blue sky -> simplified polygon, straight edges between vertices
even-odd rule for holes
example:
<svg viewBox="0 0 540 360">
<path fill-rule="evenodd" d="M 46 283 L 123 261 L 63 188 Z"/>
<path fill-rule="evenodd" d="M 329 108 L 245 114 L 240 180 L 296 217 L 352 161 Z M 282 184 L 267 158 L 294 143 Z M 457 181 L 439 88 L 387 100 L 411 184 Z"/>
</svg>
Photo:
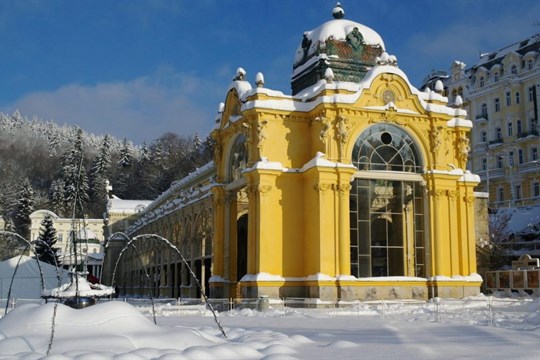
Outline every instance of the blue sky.
<svg viewBox="0 0 540 360">
<path fill-rule="evenodd" d="M 248 80 L 252 82 L 259 71 L 264 74 L 266 87 L 290 94 L 290 77 L 294 55 L 304 33 L 331 19 L 336 0 L 129 0 L 120 1 L 34 0 L 0 0 L 0 112 L 11 113 L 17 109 L 25 116 L 77 125 L 89 132 L 125 137 L 138 144 L 151 141 L 168 131 L 186 135 L 198 132 L 202 137 L 211 132 L 219 103 L 223 101 L 236 68 L 240 66 L 246 70 Z M 453 0 L 341 0 L 347 18 L 371 27 L 381 35 L 389 53 L 397 56 L 399 64 L 414 85 L 419 86 L 424 76 L 434 69 L 447 70 L 453 60 L 461 60 L 471 66 L 478 58 L 479 53 L 494 50 L 540 31 L 540 0 Z"/>
</svg>

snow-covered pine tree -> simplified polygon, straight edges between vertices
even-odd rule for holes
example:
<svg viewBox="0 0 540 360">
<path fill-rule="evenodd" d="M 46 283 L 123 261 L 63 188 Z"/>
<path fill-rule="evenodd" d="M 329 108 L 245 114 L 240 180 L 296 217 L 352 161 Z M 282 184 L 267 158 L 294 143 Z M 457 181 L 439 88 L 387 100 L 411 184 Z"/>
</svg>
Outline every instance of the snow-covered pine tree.
<svg viewBox="0 0 540 360">
<path fill-rule="evenodd" d="M 30 220 L 29 216 L 34 210 L 33 206 L 34 204 L 34 191 L 28 178 L 25 178 L 22 182 L 19 189 L 17 201 L 15 211 L 15 215 L 14 222 L 16 227 L 17 233 L 23 237 L 23 238 L 28 239 L 30 234 Z"/>
<path fill-rule="evenodd" d="M 121 150 L 119 155 L 118 166 L 123 169 L 131 167 L 132 164 L 133 152 L 131 145 L 128 141 L 124 138 Z"/>
<path fill-rule="evenodd" d="M 101 216 L 101 215 L 105 210 L 107 193 L 105 184 L 110 175 L 109 172 L 111 162 L 110 145 L 110 138 L 107 134 L 103 139 L 98 153 L 92 165 L 90 176 L 90 209 L 93 217 Z"/>
<path fill-rule="evenodd" d="M 39 235 L 37 240 L 34 244 L 35 249 L 38 260 L 56 266 L 60 265 L 60 259 L 59 248 L 55 247 L 57 240 L 57 233 L 54 227 L 53 220 L 48 214 L 42 221 L 40 225 L 40 230 Z"/>
<path fill-rule="evenodd" d="M 64 183 L 64 200 L 71 213 L 75 205 L 75 216 L 79 217 L 83 217 L 85 207 L 89 200 L 89 187 L 83 160 L 82 134 L 82 130 L 78 128 L 76 132 L 72 147 L 64 154 L 62 162 L 61 177 Z"/>
<path fill-rule="evenodd" d="M 50 190 L 49 190 L 50 208 L 53 212 L 60 216 L 66 216 L 66 209 L 64 195 L 64 189 L 65 185 L 62 179 L 55 179 L 51 184 Z"/>
</svg>

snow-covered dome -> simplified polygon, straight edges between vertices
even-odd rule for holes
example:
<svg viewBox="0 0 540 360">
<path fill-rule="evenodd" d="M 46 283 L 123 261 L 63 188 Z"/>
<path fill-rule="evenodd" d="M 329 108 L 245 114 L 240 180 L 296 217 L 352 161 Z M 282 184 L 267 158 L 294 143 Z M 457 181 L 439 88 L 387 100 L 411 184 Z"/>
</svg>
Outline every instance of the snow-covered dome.
<svg viewBox="0 0 540 360">
<path fill-rule="evenodd" d="M 385 45 L 380 35 L 372 29 L 355 21 L 343 19 L 345 12 L 338 2 L 332 13 L 334 19 L 326 22 L 311 31 L 304 32 L 301 42 L 296 51 L 294 60 L 292 78 L 292 89 L 295 94 L 323 79 L 326 68 L 332 67 L 337 81 L 344 81 L 357 82 L 362 79 L 369 68 L 376 64 L 376 60 L 385 50 Z"/>
<path fill-rule="evenodd" d="M 334 9 L 333 14 L 335 18 L 325 23 L 310 31 L 304 32 L 304 36 L 302 42 L 297 49 L 295 55 L 295 64 L 301 61 L 305 56 L 308 57 L 316 52 L 320 43 L 325 43 L 327 39 L 333 38 L 334 40 L 347 41 L 349 34 L 351 38 L 356 35 L 354 29 L 356 28 L 358 32 L 361 36 L 365 45 L 378 46 L 384 51 L 385 47 L 384 43 L 380 35 L 372 29 L 360 23 L 345 19 L 336 17 L 336 9 L 342 7 L 338 4 Z M 308 41 L 310 45 L 307 51 L 305 48 Z"/>
</svg>

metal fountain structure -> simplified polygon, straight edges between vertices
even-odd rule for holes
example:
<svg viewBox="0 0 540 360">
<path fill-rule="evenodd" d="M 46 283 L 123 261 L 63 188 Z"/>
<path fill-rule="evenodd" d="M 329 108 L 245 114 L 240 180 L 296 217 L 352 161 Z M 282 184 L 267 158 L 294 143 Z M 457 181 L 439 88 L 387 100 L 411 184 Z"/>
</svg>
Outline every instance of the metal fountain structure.
<svg viewBox="0 0 540 360">
<path fill-rule="evenodd" d="M 226 340 L 227 336 L 217 317 L 215 310 L 209 301 L 199 281 L 190 266 L 177 247 L 168 240 L 156 234 L 145 234 L 136 236 L 130 239 L 125 233 L 116 233 L 111 235 L 108 240 L 116 236 L 122 236 L 127 242 L 116 260 L 112 278 L 111 287 L 100 284 L 92 284 L 87 281 L 87 264 L 88 256 L 84 256 L 85 260 L 79 263 L 78 259 L 83 259 L 82 251 L 78 251 L 77 229 L 80 222 L 76 219 L 77 201 L 79 194 L 79 184 L 78 182 L 72 209 L 72 227 L 70 231 L 70 250 L 71 262 L 69 271 L 70 283 L 62 284 L 59 266 L 54 256 L 55 267 L 58 283 L 57 287 L 49 290 L 45 289 L 44 274 L 35 247 L 36 243 L 45 244 L 47 251 L 54 255 L 53 249 L 47 243 L 40 239 L 30 241 L 16 233 L 8 231 L 0 231 L 0 235 L 4 235 L 10 239 L 16 239 L 24 244 L 12 277 L 8 293 L 4 315 L 8 313 L 12 288 L 19 266 L 24 254 L 28 252 L 33 253 L 39 272 L 42 298 L 47 302 L 50 300 L 54 301 L 54 305 L 51 323 L 51 331 L 46 355 L 50 354 L 54 337 L 56 316 L 58 304 L 63 304 L 76 309 L 82 309 L 97 303 L 100 298 L 108 298 L 111 302 L 115 291 L 115 280 L 117 269 L 123 254 L 130 248 L 134 250 L 142 264 L 142 258 L 135 244 L 145 240 L 156 240 L 165 245 L 179 256 L 189 271 L 204 299 L 207 307 L 213 314 L 214 320 Z M 152 304 L 152 313 L 154 324 L 156 324 L 156 319 L 153 295 L 150 292 L 149 297 Z M 79 180 L 82 169 L 82 155 L 79 166 Z M 151 281 L 149 274 L 145 271 L 145 277 Z M 83 218 L 83 229 L 85 224 Z"/>
</svg>

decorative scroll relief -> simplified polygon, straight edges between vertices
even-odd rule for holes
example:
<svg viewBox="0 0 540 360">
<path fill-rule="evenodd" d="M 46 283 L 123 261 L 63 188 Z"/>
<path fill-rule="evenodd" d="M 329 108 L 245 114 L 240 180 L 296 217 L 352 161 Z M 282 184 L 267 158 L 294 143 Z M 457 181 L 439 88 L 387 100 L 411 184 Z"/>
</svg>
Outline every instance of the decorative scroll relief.
<svg viewBox="0 0 540 360">
<path fill-rule="evenodd" d="M 332 184 L 325 184 L 317 183 L 313 185 L 314 190 L 323 194 L 327 192 L 328 190 L 332 190 Z"/>
<path fill-rule="evenodd" d="M 250 195 L 256 195 L 260 194 L 261 195 L 265 195 L 271 191 L 273 187 L 274 186 L 268 185 L 256 184 L 258 185 L 249 185 L 246 190 L 246 192 Z"/>
<path fill-rule="evenodd" d="M 350 125 L 345 117 L 340 115 L 335 122 L 335 137 L 338 143 L 339 147 L 339 157 L 341 161 L 344 155 L 345 149 L 345 145 L 349 138 L 349 133 Z"/>
<path fill-rule="evenodd" d="M 257 139 L 258 141 L 257 146 L 259 150 L 259 154 L 262 154 L 264 144 L 267 138 L 266 133 L 266 126 L 268 122 L 264 120 L 257 124 Z"/>
<path fill-rule="evenodd" d="M 467 204 L 471 204 L 475 202 L 475 197 L 470 195 L 468 196 L 466 196 L 463 198 L 464 200 Z"/>
<path fill-rule="evenodd" d="M 352 187 L 351 184 L 332 184 L 332 188 L 333 190 L 341 193 L 342 194 L 349 193 Z"/>
<path fill-rule="evenodd" d="M 319 116 L 315 118 L 315 122 L 316 121 L 321 123 L 321 130 L 319 134 L 319 137 L 325 146 L 327 145 L 328 131 L 330 127 L 330 122 L 326 117 L 322 116 Z"/>
<path fill-rule="evenodd" d="M 459 191 L 451 190 L 447 190 L 447 195 L 450 199 L 454 199 L 459 195 Z"/>
<path fill-rule="evenodd" d="M 468 159 L 469 153 L 471 149 L 470 146 L 470 142 L 468 136 L 464 133 L 462 133 L 458 139 L 458 158 L 462 161 L 466 163 Z"/>
</svg>

